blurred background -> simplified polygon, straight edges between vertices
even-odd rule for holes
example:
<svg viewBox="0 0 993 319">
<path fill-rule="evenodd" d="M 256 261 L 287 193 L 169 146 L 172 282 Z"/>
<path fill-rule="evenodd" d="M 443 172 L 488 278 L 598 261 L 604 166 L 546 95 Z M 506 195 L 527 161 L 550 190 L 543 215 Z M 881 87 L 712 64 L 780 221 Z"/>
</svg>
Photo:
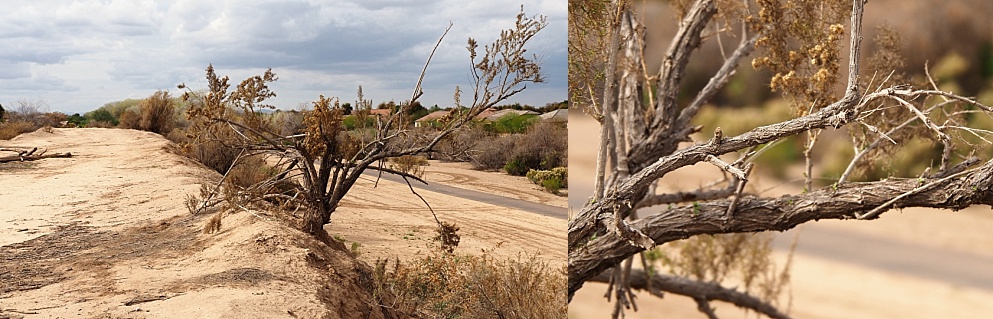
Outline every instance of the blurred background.
<svg viewBox="0 0 993 319">
<path fill-rule="evenodd" d="M 792 231 L 774 235 L 772 257 L 779 266 L 785 266 L 791 242 L 797 240 L 790 273 L 791 282 L 778 305 L 796 318 L 916 318 L 993 316 L 993 248 L 993 210 L 989 207 L 973 207 L 957 212 L 915 208 L 891 211 L 874 221 L 823 221 L 808 223 Z M 867 61 L 883 43 L 874 41 L 884 25 L 900 35 L 895 45 L 903 61 L 896 71 L 904 74 L 907 82 L 923 88 L 926 64 L 939 89 L 977 98 L 986 105 L 993 104 L 993 9 L 993 1 L 976 0 L 920 1 L 872 0 L 865 7 L 862 61 Z M 751 68 L 751 58 L 744 60 L 731 81 L 697 116 L 696 124 L 705 126 L 701 132 L 710 132 L 720 126 L 726 136 L 736 135 L 756 127 L 789 119 L 796 115 L 786 99 L 769 89 L 770 72 Z M 747 185 L 746 191 L 766 197 L 802 193 L 803 163 L 803 140 L 793 137 L 777 144 L 756 161 L 755 176 Z M 570 212 L 578 212 L 592 193 L 599 124 L 576 110 L 569 117 Z M 925 139 L 910 139 L 897 153 L 874 160 L 871 169 L 855 173 L 853 180 L 875 180 L 889 176 L 917 177 L 926 167 L 937 165 L 925 159 L 940 159 L 940 148 Z M 636 9 L 647 27 L 645 57 L 648 70 L 659 70 L 661 58 L 678 26 L 670 1 L 636 1 Z M 847 130 L 825 130 L 813 151 L 815 187 L 828 185 L 842 173 L 855 152 Z M 706 318 L 689 298 L 668 295 L 663 299 L 639 293 L 637 313 L 627 309 L 627 318 Z M 723 60 L 717 41 L 711 38 L 696 52 L 687 69 L 681 97 L 689 99 L 707 82 Z M 608 287 L 604 284 L 587 283 L 577 294 L 570 305 L 569 318 L 609 318 L 613 305 L 603 297 Z M 667 175 L 659 186 L 659 192 L 690 191 L 722 178 L 722 172 L 708 164 L 683 168 Z M 713 303 L 721 317 L 754 317 L 729 304 Z M 991 129 L 993 122 L 987 115 L 968 118 L 970 126 Z M 740 40 L 738 31 L 721 35 L 726 50 L 732 50 Z M 993 157 L 993 148 L 986 144 L 977 155 L 985 161 Z M 710 137 L 701 135 L 693 137 L 698 143 Z M 872 72 L 864 71 L 863 78 L 872 78 Z M 847 72 L 845 57 L 841 73 Z M 847 46 L 840 51 L 847 58 Z"/>
</svg>

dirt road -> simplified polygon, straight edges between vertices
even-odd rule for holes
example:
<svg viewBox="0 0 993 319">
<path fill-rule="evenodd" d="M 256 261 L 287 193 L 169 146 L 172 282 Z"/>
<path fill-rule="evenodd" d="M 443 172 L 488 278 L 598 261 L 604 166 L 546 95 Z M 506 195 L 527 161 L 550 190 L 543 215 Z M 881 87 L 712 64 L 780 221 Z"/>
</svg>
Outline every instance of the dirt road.
<svg viewBox="0 0 993 319">
<path fill-rule="evenodd" d="M 566 208 L 555 206 L 528 201 L 465 188 L 450 186 L 435 182 L 427 181 L 430 183 L 424 184 L 410 179 L 411 185 L 418 190 L 424 190 L 489 204 L 510 208 L 541 215 L 563 219 L 567 219 Z M 403 177 L 391 174 L 382 174 L 380 178 L 397 183 L 405 183 Z M 377 172 L 369 171 L 363 173 L 373 179 L 379 176 Z"/>
</svg>

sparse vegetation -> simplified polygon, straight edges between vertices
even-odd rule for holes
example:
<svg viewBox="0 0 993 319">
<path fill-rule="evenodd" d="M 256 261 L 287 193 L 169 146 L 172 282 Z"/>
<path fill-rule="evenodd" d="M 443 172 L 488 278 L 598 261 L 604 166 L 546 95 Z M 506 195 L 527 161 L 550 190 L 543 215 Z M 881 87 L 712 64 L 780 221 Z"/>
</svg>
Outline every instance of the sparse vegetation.
<svg viewBox="0 0 993 319">
<path fill-rule="evenodd" d="M 524 176 L 530 169 L 548 170 L 567 163 L 567 152 L 568 136 L 565 128 L 556 124 L 544 122 L 538 122 L 533 125 L 523 134 L 495 135 L 478 143 L 478 154 L 472 158 L 472 164 L 478 169 L 492 170 L 497 169 L 503 169 L 509 174 L 517 176 Z"/>
<path fill-rule="evenodd" d="M 389 160 L 391 169 L 408 174 L 418 177 L 423 177 L 424 171 L 424 167 L 429 165 L 428 159 L 421 155 L 403 155 L 405 156 L 394 157 Z"/>
<path fill-rule="evenodd" d="M 556 167 L 551 170 L 536 170 L 532 169 L 527 172 L 526 176 L 531 182 L 542 186 L 547 191 L 556 195 L 560 189 L 567 186 L 568 176 L 568 169 L 564 167 Z"/>
<path fill-rule="evenodd" d="M 564 270 L 553 270 L 533 256 L 519 258 L 515 260 L 496 260 L 485 253 L 479 256 L 436 253 L 429 256 L 406 263 L 381 259 L 376 262 L 374 273 L 375 294 L 395 296 L 391 301 L 381 300 L 385 306 L 410 314 L 421 314 L 434 318 L 561 318 L 566 312 Z"/>
</svg>

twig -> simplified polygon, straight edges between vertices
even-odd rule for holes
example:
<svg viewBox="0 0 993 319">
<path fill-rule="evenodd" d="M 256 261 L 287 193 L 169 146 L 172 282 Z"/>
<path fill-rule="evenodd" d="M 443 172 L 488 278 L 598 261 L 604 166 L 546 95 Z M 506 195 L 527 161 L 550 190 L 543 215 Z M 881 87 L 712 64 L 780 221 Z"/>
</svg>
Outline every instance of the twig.
<svg viewBox="0 0 993 319">
<path fill-rule="evenodd" d="M 702 297 L 694 298 L 694 299 L 698 306 L 698 310 L 707 315 L 708 319 L 717 319 L 719 318 L 714 311 L 714 310 L 710 305 L 709 301 Z"/>
<path fill-rule="evenodd" d="M 884 210 L 888 209 L 893 204 L 909 196 L 919 193 L 937 185 L 944 183 L 953 178 L 963 175 L 972 171 L 973 170 L 967 170 L 944 177 L 908 191 L 900 195 L 895 197 L 863 215 L 855 213 L 856 219 L 871 219 L 875 217 Z"/>
<path fill-rule="evenodd" d="M 733 166 L 730 164 L 725 162 L 716 156 L 712 155 L 708 155 L 706 159 L 710 163 L 732 174 L 739 179 L 743 181 L 747 181 L 747 177 L 746 173 L 738 168 Z"/>
<path fill-rule="evenodd" d="M 647 196 L 636 204 L 634 208 L 637 209 L 659 205 L 680 203 L 684 202 L 695 201 L 710 200 L 728 197 L 735 193 L 736 186 L 730 183 L 727 188 L 711 190 L 704 190 L 702 189 L 690 192 L 682 192 L 663 194 L 656 194 Z"/>
<path fill-rule="evenodd" d="M 710 301 L 716 300 L 730 303 L 740 308 L 753 310 L 771 318 L 780 319 L 789 319 L 788 315 L 779 311 L 775 306 L 756 297 L 730 288 L 722 287 L 718 283 L 699 281 L 677 276 L 665 274 L 655 274 L 649 275 L 644 269 L 632 269 L 629 282 L 632 289 L 651 291 L 647 287 L 652 287 L 657 290 L 694 298 L 700 298 Z M 589 279 L 594 282 L 608 282 L 610 275 L 607 271 Z"/>
<path fill-rule="evenodd" d="M 747 180 L 742 179 L 738 183 L 734 194 L 731 198 L 731 201 L 728 207 L 727 213 L 728 219 L 734 218 L 734 213 L 737 208 L 738 201 L 745 187 Z M 745 175 L 749 175 L 753 167 L 753 163 L 748 163 L 746 166 L 744 171 Z"/>
<path fill-rule="evenodd" d="M 427 207 L 432 214 L 439 228 L 443 227 L 442 223 L 441 222 L 438 218 L 436 214 L 424 197 L 423 197 L 418 193 L 416 192 L 407 178 L 407 176 L 403 176 L 404 180 L 411 191 L 412 193 L 422 200 L 422 201 Z"/>
</svg>

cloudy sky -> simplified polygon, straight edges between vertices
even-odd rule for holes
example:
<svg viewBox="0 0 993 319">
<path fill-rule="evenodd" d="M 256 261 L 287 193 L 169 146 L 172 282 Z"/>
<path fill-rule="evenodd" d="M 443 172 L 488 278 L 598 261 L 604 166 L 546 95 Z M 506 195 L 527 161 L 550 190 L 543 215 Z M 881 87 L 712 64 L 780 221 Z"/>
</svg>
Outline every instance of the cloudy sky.
<svg viewBox="0 0 993 319">
<path fill-rule="evenodd" d="M 178 94 L 177 84 L 184 83 L 194 89 L 205 88 L 204 69 L 211 62 L 219 75 L 230 75 L 234 86 L 243 79 L 271 67 L 280 79 L 272 85 L 278 96 L 270 103 L 289 110 L 320 95 L 341 97 L 342 102 L 353 102 L 358 85 L 373 102 L 409 100 L 418 75 L 431 49 L 450 21 L 454 24 L 432 61 L 425 80 L 422 104 L 450 106 L 456 84 L 468 89 L 470 64 L 465 45 L 470 36 L 485 45 L 498 37 L 501 29 L 511 28 L 522 3 L 527 16 L 547 15 L 548 26 L 530 43 L 529 51 L 540 55 L 547 83 L 533 85 L 509 101 L 537 105 L 567 99 L 567 0 L 470 1 L 364 0 L 345 1 L 197 0 L 152 1 L 116 0 L 65 1 L 61 0 L 6 0 L 0 16 L 0 103 L 10 109 L 20 100 L 45 101 L 53 112 L 84 113 L 111 101 L 147 97 L 160 88 Z"/>
</svg>

